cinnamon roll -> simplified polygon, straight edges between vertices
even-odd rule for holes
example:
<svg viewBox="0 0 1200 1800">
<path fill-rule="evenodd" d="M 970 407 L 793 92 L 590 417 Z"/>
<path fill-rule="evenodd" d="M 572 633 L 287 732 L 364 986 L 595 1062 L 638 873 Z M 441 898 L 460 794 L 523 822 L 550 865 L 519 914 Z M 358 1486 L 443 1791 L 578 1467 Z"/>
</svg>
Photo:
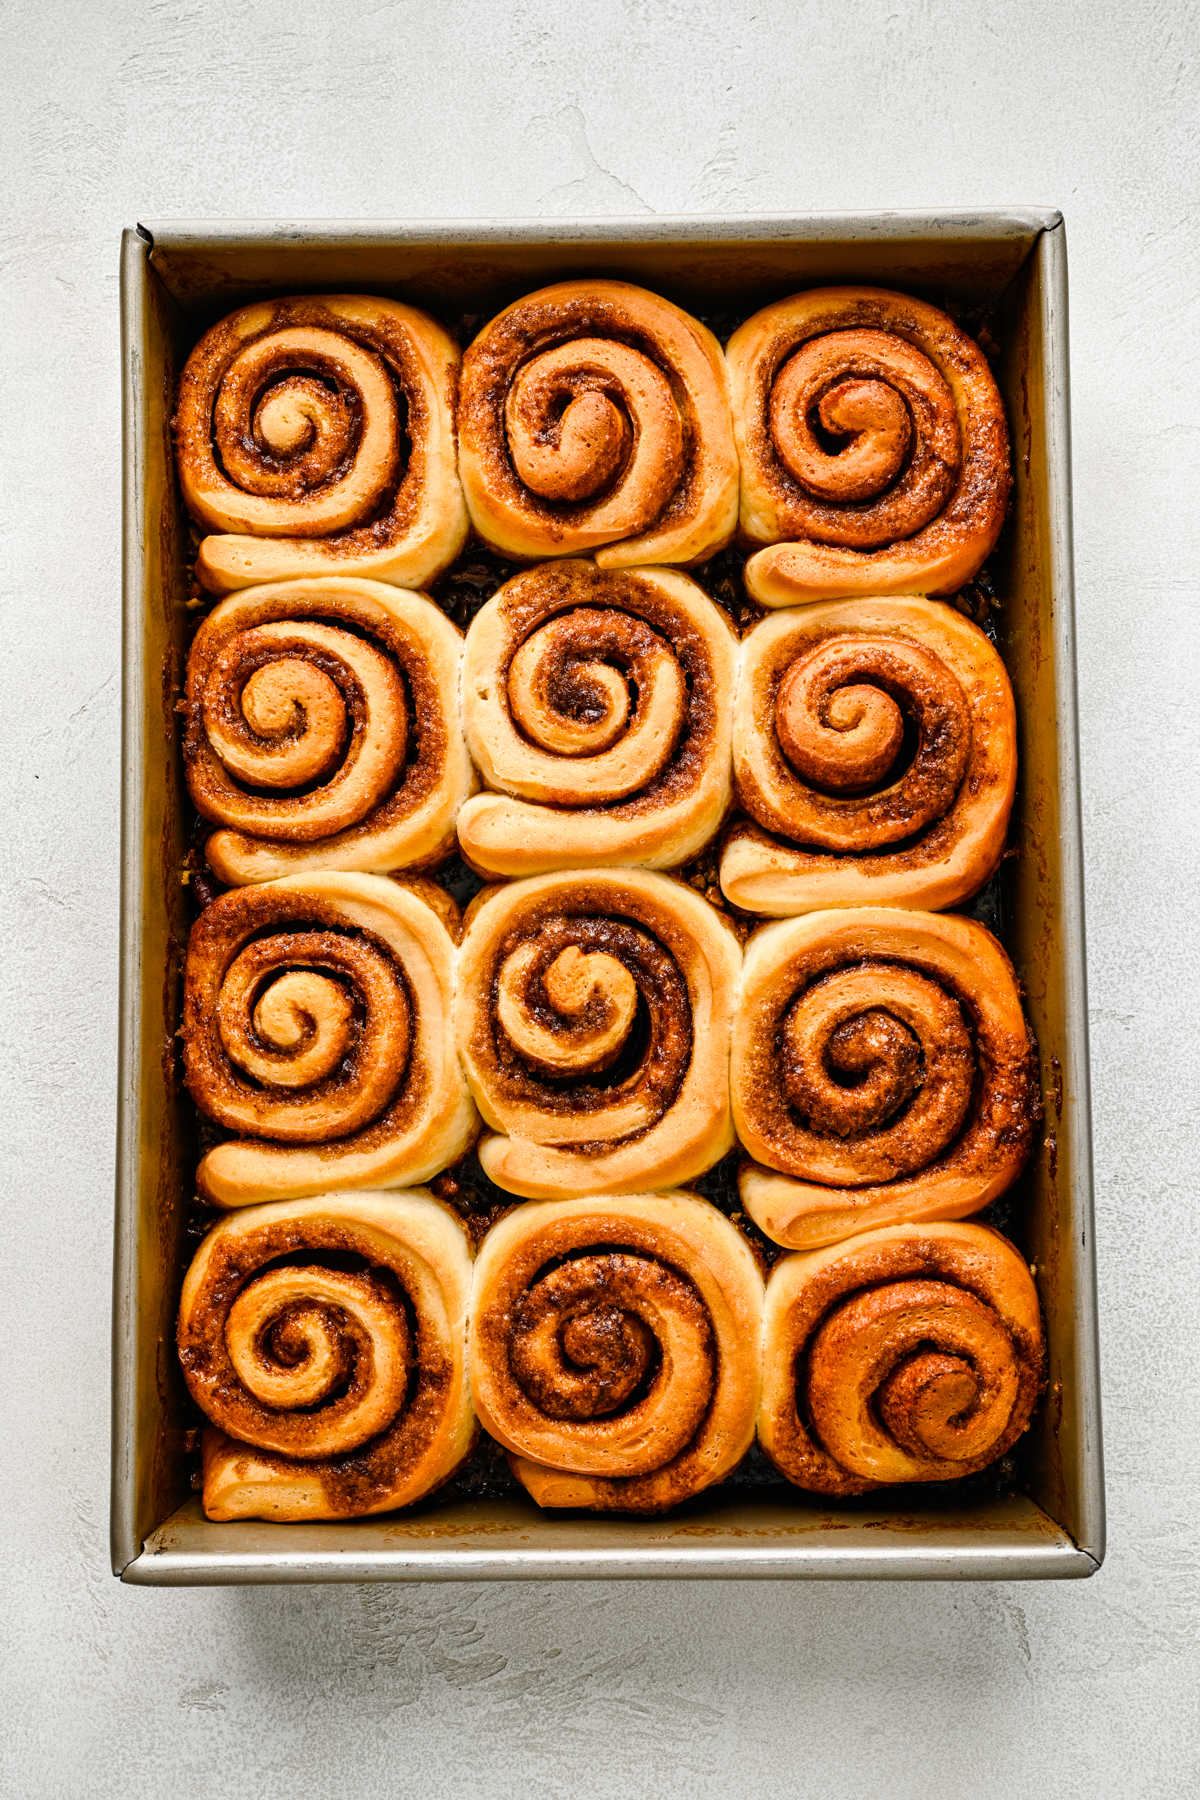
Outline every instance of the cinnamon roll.
<svg viewBox="0 0 1200 1800">
<path fill-rule="evenodd" d="M 1040 1110 L 1033 1046 L 1010 962 L 992 935 L 979 924 L 951 915 L 864 908 L 814 914 L 764 927 L 749 941 L 732 1041 L 731 1092 L 737 1137 L 756 1160 L 739 1179 L 743 1204 L 761 1229 L 779 1244 L 800 1249 L 830 1243 L 865 1228 L 905 1221 L 959 1218 L 980 1209 L 1009 1186 L 1026 1162 Z"/>
<path fill-rule="evenodd" d="M 752 821 L 732 830 L 721 859 L 721 886 L 732 903 L 758 914 L 792 914 L 827 906 L 886 904 L 941 909 L 968 898 L 994 871 L 1002 856 L 1017 774 L 1016 721 L 1011 689 L 1002 661 L 982 632 L 953 609 L 927 600 L 867 598 L 788 610 L 762 620 L 743 642 L 732 739 L 737 797 Z"/>
<path fill-rule="evenodd" d="M 189 792 L 200 815 L 220 827 L 206 841 L 207 860 L 221 880 L 235 885 L 299 871 L 336 868 L 380 872 L 419 868 L 435 862 L 453 846 L 457 812 L 474 780 L 461 732 L 458 685 L 461 638 L 455 627 L 430 600 L 381 583 L 330 577 L 258 587 L 224 599 L 200 625 L 189 655 L 184 750 Z"/>
<path fill-rule="evenodd" d="M 530 561 L 593 550 L 601 567 L 697 562 L 729 542 L 737 521 L 738 468 L 732 433 L 726 372 L 719 344 L 706 328 L 664 298 L 617 280 L 575 280 L 538 290 L 509 306 L 486 326 L 464 355 L 458 417 L 461 474 L 473 525 L 482 537 L 504 553 Z"/>
<path fill-rule="evenodd" d="M 749 1246 L 727 1219 L 707 1202 L 682 1194 L 543 1203 L 520 1208 L 491 1229 L 478 1256 L 468 1355 L 476 1409 L 487 1430 L 509 1450 L 512 1469 L 539 1505 L 630 1513 L 658 1513 L 722 1479 L 750 1448 L 758 1399 L 763 1283 Z"/>
<path fill-rule="evenodd" d="M 460 1054 L 482 1115 L 496 1135 L 483 1137 L 479 1156 L 487 1176 L 504 1189 L 527 1197 L 557 1199 L 585 1192 L 620 1193 L 681 1183 L 712 1166 L 733 1144 L 728 1102 L 728 1045 L 740 947 L 720 916 L 693 891 L 661 875 L 632 870 L 574 871 L 525 879 L 482 895 L 469 918 L 460 951 L 457 1026 Z"/>
<path fill-rule="evenodd" d="M 177 1344 L 189 1392 L 213 1426 L 203 1433 L 203 1506 L 211 1519 L 318 1520 L 370 1514 L 412 1504 L 445 1481 L 467 1456 L 476 1433 L 465 1371 L 465 1334 L 472 1270 L 469 1240 L 460 1222 L 430 1194 L 337 1194 L 252 1207 L 220 1223 L 206 1236 L 183 1282 Z"/>
<path fill-rule="evenodd" d="M 290 877 L 228 892 L 209 905 L 192 929 L 185 970 L 183 1045 L 186 1082 L 199 1111 L 233 1135 L 204 1153 L 196 1176 L 202 1196 L 227 1207 L 342 1188 L 414 1186 L 441 1170 L 467 1149 L 476 1120 L 450 1038 L 454 945 L 440 916 L 416 894 L 378 876 L 328 873 Z"/>
<path fill-rule="evenodd" d="M 767 1284 L 764 1329 L 764 1375 L 758 1437 L 766 1453 L 788 1479 L 805 1490 L 832 1495 L 858 1494 L 885 1484 L 944 1481 L 975 1473 L 1006 1453 L 1026 1428 L 1043 1380 L 1044 1345 L 1037 1295 L 1029 1269 L 1013 1246 L 996 1231 L 974 1224 L 905 1224 L 872 1230 L 824 1249 L 786 1257 L 776 1264 Z"/>
<path fill-rule="evenodd" d="M 765 307 L 736 331 L 726 347 L 741 468 L 741 532 L 750 543 L 773 546 L 751 557 L 744 576 L 751 595 L 766 607 L 858 595 L 953 593 L 972 579 L 995 544 L 1005 516 L 1010 486 L 1009 442 L 1002 400 L 981 349 L 941 311 L 910 296 L 870 287 L 839 287 L 802 293 Z"/>
<path fill-rule="evenodd" d="M 355 573 L 406 586 L 421 586 L 451 563 L 466 538 L 467 518 L 457 473 L 454 414 L 460 353 L 449 336 L 431 318 L 411 307 L 377 297 L 325 295 L 284 298 L 239 309 L 210 329 L 193 349 L 182 375 L 175 424 L 178 470 L 185 502 L 197 522 L 211 533 L 201 545 L 196 572 L 204 586 L 219 593 L 281 579 Z"/>
<path fill-rule="evenodd" d="M 472 863 L 491 874 L 525 875 L 562 867 L 625 863 L 655 868 L 678 866 L 696 853 L 715 831 L 729 799 L 729 740 L 736 644 L 726 617 L 688 577 L 666 570 L 601 571 L 586 561 L 543 564 L 505 584 L 476 616 L 467 635 L 462 702 L 471 754 L 490 792 L 468 801 L 459 816 L 459 843 Z"/>
</svg>

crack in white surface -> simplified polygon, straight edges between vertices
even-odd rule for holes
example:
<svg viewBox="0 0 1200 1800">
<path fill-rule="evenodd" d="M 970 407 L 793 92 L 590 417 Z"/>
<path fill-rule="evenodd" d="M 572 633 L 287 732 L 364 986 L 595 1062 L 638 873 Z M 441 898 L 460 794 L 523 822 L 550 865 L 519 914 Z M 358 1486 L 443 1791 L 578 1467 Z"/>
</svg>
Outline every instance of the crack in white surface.
<svg viewBox="0 0 1200 1800">
<path fill-rule="evenodd" d="M 633 185 L 601 162 L 593 150 L 586 117 L 580 105 L 573 101 L 531 120 L 527 130 L 540 134 L 547 129 L 560 133 L 566 140 L 564 161 L 584 164 L 584 172 L 566 181 L 557 183 L 538 194 L 537 209 L 549 206 L 573 211 L 573 203 L 604 202 L 601 211 L 629 210 L 606 205 L 612 199 L 631 202 L 633 212 L 649 213 L 655 210 Z"/>
</svg>

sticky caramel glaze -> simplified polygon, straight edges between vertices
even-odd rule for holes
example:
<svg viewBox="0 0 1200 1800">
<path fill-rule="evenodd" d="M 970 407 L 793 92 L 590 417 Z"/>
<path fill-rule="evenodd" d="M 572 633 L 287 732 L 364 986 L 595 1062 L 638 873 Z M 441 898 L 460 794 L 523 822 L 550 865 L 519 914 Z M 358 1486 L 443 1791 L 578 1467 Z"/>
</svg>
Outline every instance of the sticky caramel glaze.
<svg viewBox="0 0 1200 1800">
<path fill-rule="evenodd" d="M 489 1178 L 504 1189 L 532 1198 L 558 1199 L 582 1192 L 626 1192 L 685 1181 L 714 1165 L 733 1143 L 728 1104 L 728 1036 L 741 951 L 719 914 L 691 890 L 665 877 L 635 870 L 573 870 L 519 881 L 484 894 L 469 912 L 459 956 L 456 1038 L 472 1091 L 493 1136 L 484 1136 L 479 1157 Z"/>
<path fill-rule="evenodd" d="M 669 570 L 600 571 L 590 562 L 570 560 L 537 567 L 506 583 L 476 616 L 468 633 L 463 672 L 463 709 L 469 747 L 489 791 L 467 802 L 458 818 L 458 839 L 471 864 L 488 873 L 511 876 L 540 873 L 567 863 L 580 867 L 617 863 L 654 868 L 675 867 L 697 853 L 715 831 L 727 807 L 736 641 L 726 617 L 689 578 Z"/>
<path fill-rule="evenodd" d="M 267 1199 L 318 1193 L 329 1187 L 412 1186 L 437 1173 L 468 1147 L 476 1121 L 450 1037 L 454 945 L 440 917 L 412 891 L 380 877 L 356 874 L 294 876 L 229 892 L 207 907 L 191 931 L 185 975 L 183 1038 L 186 1083 L 200 1111 L 237 1135 L 204 1154 L 196 1177 L 201 1194 L 217 1206 L 242 1206 Z"/>
<path fill-rule="evenodd" d="M 220 827 L 206 841 L 207 860 L 220 879 L 231 884 L 260 881 L 302 870 L 349 869 L 381 873 L 431 865 L 452 847 L 457 812 L 475 784 L 461 732 L 459 692 L 460 633 L 430 601 L 382 583 L 328 577 L 249 589 L 218 604 L 198 629 L 189 654 L 184 752 L 189 791 L 200 815 Z"/>
<path fill-rule="evenodd" d="M 743 1167 L 739 1184 L 745 1209 L 768 1236 L 785 1247 L 806 1248 L 830 1243 L 864 1228 L 904 1221 L 960 1218 L 980 1209 L 1012 1184 L 1028 1157 L 1040 1109 L 1034 1048 L 1011 965 L 998 943 L 982 926 L 955 916 L 867 908 L 814 914 L 761 928 L 747 946 L 732 1043 L 731 1098 L 737 1135 L 755 1161 Z"/>
<path fill-rule="evenodd" d="M 413 308 L 375 297 L 330 295 L 286 298 L 243 308 L 211 327 L 189 356 L 181 379 L 175 422 L 177 462 L 183 496 L 195 519 L 213 533 L 201 545 L 196 572 L 204 585 L 218 594 L 277 579 L 356 573 L 405 586 L 421 585 L 450 565 L 466 538 L 467 517 L 457 472 L 455 425 L 459 354 L 452 340 L 431 318 Z"/>
<path fill-rule="evenodd" d="M 869 1231 L 825 1249 L 785 1257 L 775 1265 L 767 1284 L 763 1340 L 763 1390 L 758 1432 L 763 1449 L 788 1479 L 805 1490 L 832 1495 L 858 1494 L 886 1484 L 952 1480 L 976 1472 L 1006 1453 L 1025 1429 L 1043 1382 L 1044 1344 L 1038 1301 L 1030 1271 L 1013 1245 L 992 1229 L 972 1224 L 907 1224 Z"/>
<path fill-rule="evenodd" d="M 489 1232 L 478 1257 L 468 1357 L 476 1408 L 485 1427 L 509 1450 L 512 1470 L 541 1506 L 658 1514 L 726 1476 L 750 1447 L 758 1398 L 763 1281 L 748 1245 L 724 1216 L 704 1201 L 675 1193 L 530 1204 L 508 1215 Z"/>
<path fill-rule="evenodd" d="M 458 414 L 461 474 L 473 525 L 485 540 L 507 554 L 529 560 L 593 550 L 601 567 L 697 562 L 728 544 L 737 521 L 738 472 L 724 359 L 716 339 L 700 323 L 660 296 L 618 281 L 581 279 L 544 288 L 514 303 L 484 327 L 464 356 Z"/>
<path fill-rule="evenodd" d="M 178 1327 L 178 1350 L 190 1393 L 215 1428 L 204 1431 L 203 1504 L 209 1518 L 322 1519 L 363 1515 L 411 1504 L 448 1479 L 470 1451 L 475 1428 L 464 1367 L 464 1340 L 471 1281 L 470 1240 L 454 1215 L 428 1193 L 329 1195 L 250 1208 L 221 1223 L 205 1238 L 184 1280 Z"/>
<path fill-rule="evenodd" d="M 773 607 L 861 594 L 951 594 L 972 579 L 995 544 L 1004 520 L 1011 484 L 1008 432 L 999 391 L 979 347 L 939 309 L 902 294 L 860 286 L 805 292 L 763 308 L 734 333 L 727 347 L 735 431 L 741 465 L 740 532 L 749 543 L 772 546 L 749 558 L 746 587 L 760 604 Z"/>
<path fill-rule="evenodd" d="M 874 904 L 940 909 L 963 902 L 991 876 L 1003 855 L 1017 772 L 1016 718 L 1011 688 L 1001 659 L 982 632 L 953 609 L 933 601 L 873 597 L 797 608 L 762 620 L 742 643 L 733 729 L 735 793 L 751 822 L 734 825 L 722 848 L 721 886 L 734 905 L 759 914 L 782 916 L 833 906 Z"/>
</svg>

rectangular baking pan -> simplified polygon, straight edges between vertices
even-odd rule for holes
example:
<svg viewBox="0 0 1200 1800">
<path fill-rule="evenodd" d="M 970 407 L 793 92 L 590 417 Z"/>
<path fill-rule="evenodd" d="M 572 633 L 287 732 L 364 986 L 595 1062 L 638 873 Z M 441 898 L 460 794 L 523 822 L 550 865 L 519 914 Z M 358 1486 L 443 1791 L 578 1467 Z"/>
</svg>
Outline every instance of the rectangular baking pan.
<svg viewBox="0 0 1200 1800">
<path fill-rule="evenodd" d="M 124 709 L 120 1054 L 114 1296 L 112 1561 L 122 1580 L 144 1584 L 390 1579 L 601 1577 L 767 1577 L 1018 1578 L 1089 1576 L 1101 1563 L 1104 1522 L 1093 1246 L 1083 901 L 1077 763 L 1064 222 L 1055 211 L 608 221 L 573 224 L 152 224 L 124 233 L 121 286 L 124 417 Z M 767 300 L 808 285 L 863 280 L 989 308 L 1014 442 L 1014 512 L 994 565 L 1004 652 L 1017 695 L 1022 741 L 1009 947 L 1024 985 L 1040 1048 L 1047 1117 L 1043 1143 L 1019 1194 L 1025 1247 L 1035 1265 L 1048 1328 L 1049 1386 L 1031 1431 L 1024 1493 L 948 1507 L 909 1488 L 843 1509 L 809 1496 L 722 1492 L 685 1516 L 654 1521 L 558 1517 L 515 1500 L 441 1502 L 409 1516 L 315 1525 L 207 1522 L 190 1487 L 185 1397 L 172 1346 L 179 1283 L 193 1243 L 185 1239 L 194 1133 L 172 1054 L 187 917 L 181 876 L 189 818 L 175 726 L 187 613 L 186 530 L 173 482 L 169 423 L 180 361 L 205 325 L 250 298 L 305 289 L 390 292 L 442 314 L 491 313 L 524 290 L 576 273 L 623 277 L 663 291 L 697 312 L 745 317 Z"/>
</svg>

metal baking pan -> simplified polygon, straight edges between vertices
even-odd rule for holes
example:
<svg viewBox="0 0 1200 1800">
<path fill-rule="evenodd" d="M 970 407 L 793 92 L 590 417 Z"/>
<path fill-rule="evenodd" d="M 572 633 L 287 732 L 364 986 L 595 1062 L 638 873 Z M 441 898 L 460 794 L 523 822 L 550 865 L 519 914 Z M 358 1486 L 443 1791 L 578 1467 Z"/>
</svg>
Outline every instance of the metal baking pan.
<svg viewBox="0 0 1200 1800">
<path fill-rule="evenodd" d="M 608 221 L 573 224 L 153 224 L 124 233 L 122 268 L 124 408 L 124 752 L 119 1110 L 115 1244 L 112 1564 L 124 1581 L 141 1584 L 390 1579 L 601 1577 L 764 1577 L 1023 1578 L 1089 1576 L 1102 1560 L 1104 1517 L 1093 1250 L 1083 903 L 1077 762 L 1064 225 L 1056 211 Z M 184 1393 L 173 1350 L 174 1313 L 183 1268 L 194 1129 L 170 1057 L 187 916 L 180 876 L 189 821 L 174 716 L 185 639 L 187 535 L 172 476 L 169 424 L 179 362 L 206 323 L 252 297 L 308 289 L 391 292 L 443 314 L 492 312 L 515 295 L 550 280 L 583 273 L 624 277 L 664 291 L 695 311 L 744 317 L 770 298 L 816 283 L 867 281 L 988 308 L 1015 448 L 1014 512 L 992 566 L 1003 602 L 1001 644 L 1019 700 L 1021 759 L 1009 940 L 1040 1046 L 1047 1117 L 1044 1140 L 1018 1196 L 1025 1245 L 1035 1265 L 1048 1328 L 1049 1387 L 1031 1431 L 1023 1493 L 947 1505 L 910 1488 L 840 1508 L 810 1496 L 720 1491 L 684 1515 L 657 1521 L 541 1515 L 531 1503 L 447 1499 L 407 1516 L 314 1525 L 206 1522 L 189 1484 Z"/>
</svg>

